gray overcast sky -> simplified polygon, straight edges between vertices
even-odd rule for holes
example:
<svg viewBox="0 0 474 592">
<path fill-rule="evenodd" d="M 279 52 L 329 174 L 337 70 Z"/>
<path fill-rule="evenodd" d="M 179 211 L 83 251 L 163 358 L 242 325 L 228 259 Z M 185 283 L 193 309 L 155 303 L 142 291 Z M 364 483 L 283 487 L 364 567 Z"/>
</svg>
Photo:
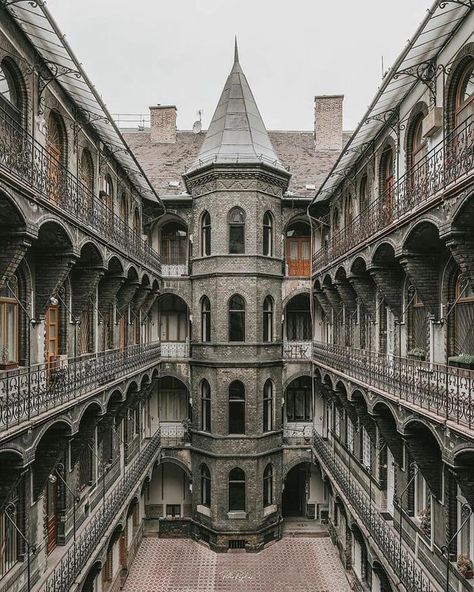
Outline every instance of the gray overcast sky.
<svg viewBox="0 0 474 592">
<path fill-rule="evenodd" d="M 179 129 L 190 129 L 199 109 L 203 109 L 203 125 L 207 127 L 232 64 L 234 33 L 238 36 L 240 60 L 268 129 L 313 129 L 313 97 L 317 94 L 345 94 L 345 129 L 354 129 L 381 82 L 381 56 L 386 68 L 392 64 L 425 15 L 432 0 L 292 0 L 48 0 L 48 7 L 112 113 L 145 113 L 151 104 L 177 104 Z"/>
</svg>

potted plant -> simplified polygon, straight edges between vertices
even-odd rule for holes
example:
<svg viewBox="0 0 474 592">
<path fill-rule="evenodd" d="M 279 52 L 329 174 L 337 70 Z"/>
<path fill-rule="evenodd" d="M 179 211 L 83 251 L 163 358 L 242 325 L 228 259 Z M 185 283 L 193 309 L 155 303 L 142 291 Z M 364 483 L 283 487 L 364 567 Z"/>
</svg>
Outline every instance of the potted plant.
<svg viewBox="0 0 474 592">
<path fill-rule="evenodd" d="M 419 512 L 418 518 L 420 523 L 420 527 L 423 533 L 427 536 L 429 536 L 431 531 L 431 516 L 429 510 L 425 508 Z"/>
<path fill-rule="evenodd" d="M 472 579 L 474 574 L 473 571 L 474 567 L 472 562 L 468 555 L 460 554 L 457 559 L 457 567 L 460 572 L 464 578 L 468 579 Z"/>
<path fill-rule="evenodd" d="M 474 370 L 474 355 L 468 354 L 459 354 L 461 355 L 453 356 L 448 358 L 449 365 L 470 370 Z"/>
</svg>

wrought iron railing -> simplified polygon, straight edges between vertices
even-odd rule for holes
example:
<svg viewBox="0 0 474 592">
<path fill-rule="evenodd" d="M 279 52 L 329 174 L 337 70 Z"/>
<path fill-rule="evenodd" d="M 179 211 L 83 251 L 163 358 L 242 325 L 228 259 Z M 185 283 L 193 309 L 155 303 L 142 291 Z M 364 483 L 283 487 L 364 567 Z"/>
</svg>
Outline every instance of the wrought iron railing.
<svg viewBox="0 0 474 592">
<path fill-rule="evenodd" d="M 422 570 L 416 563 L 414 558 L 400 543 L 399 534 L 381 515 L 373 505 L 367 494 L 362 490 L 343 463 L 336 458 L 331 448 L 315 430 L 313 434 L 313 442 L 316 456 L 324 466 L 325 470 L 348 500 L 364 526 L 369 532 L 381 552 L 408 592 L 429 592 L 433 590 L 432 584 Z"/>
<path fill-rule="evenodd" d="M 67 592 L 73 584 L 76 578 L 88 562 L 100 549 L 100 541 L 119 513 L 139 484 L 140 480 L 148 469 L 160 446 L 160 435 L 158 431 L 151 439 L 130 467 L 126 473 L 113 489 L 109 491 L 104 503 L 86 526 L 81 534 L 63 557 L 58 565 L 46 581 L 43 590 L 47 592 Z"/>
<path fill-rule="evenodd" d="M 87 227 L 95 234 L 107 240 L 109 244 L 154 270 L 160 271 L 160 257 L 149 244 L 84 184 L 64 166 L 50 155 L 46 149 L 4 111 L 0 108 L 0 168 L 52 205 L 64 211 L 82 225 Z"/>
<path fill-rule="evenodd" d="M 182 264 L 166 264 L 162 263 L 161 270 L 163 277 L 180 277 L 188 275 L 188 263 Z"/>
<path fill-rule="evenodd" d="M 313 360 L 350 376 L 391 395 L 436 415 L 442 420 L 448 420 L 472 429 L 474 425 L 474 371 L 470 370 L 390 355 L 333 344 L 313 342 Z"/>
<path fill-rule="evenodd" d="M 34 417 L 72 401 L 100 387 L 106 387 L 108 383 L 159 361 L 160 357 L 160 342 L 132 345 L 125 348 L 106 351 L 91 355 L 65 360 L 60 367 L 52 368 L 46 364 L 39 364 L 0 373 L 0 432 L 28 421 Z"/>
<path fill-rule="evenodd" d="M 357 245 L 410 212 L 415 211 L 423 207 L 442 190 L 459 180 L 474 168 L 474 119 L 472 115 L 468 120 L 455 129 L 413 166 L 379 197 L 375 200 L 346 226 L 332 235 L 324 246 L 316 252 L 313 258 L 313 273 L 320 273 L 325 267 Z"/>
<path fill-rule="evenodd" d="M 160 422 L 160 429 L 162 444 L 163 448 L 169 447 L 182 446 L 190 443 L 190 436 L 189 425 L 185 422 L 180 424 Z"/>
<path fill-rule="evenodd" d="M 285 359 L 302 360 L 311 360 L 311 341 L 283 341 L 283 356 Z"/>
<path fill-rule="evenodd" d="M 161 356 L 164 358 L 189 358 L 189 343 L 185 342 L 161 342 Z"/>
</svg>

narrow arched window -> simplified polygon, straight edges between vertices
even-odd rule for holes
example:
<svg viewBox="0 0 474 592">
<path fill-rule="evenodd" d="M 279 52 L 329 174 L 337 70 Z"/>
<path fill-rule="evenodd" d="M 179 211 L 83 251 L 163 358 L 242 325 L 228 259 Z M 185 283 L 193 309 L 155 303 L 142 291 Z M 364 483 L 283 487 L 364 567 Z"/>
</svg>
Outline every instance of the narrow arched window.
<svg viewBox="0 0 474 592">
<path fill-rule="evenodd" d="M 263 308 L 263 342 L 273 342 L 273 300 L 271 296 L 267 296 L 264 301 Z"/>
<path fill-rule="evenodd" d="M 264 383 L 263 398 L 263 432 L 273 431 L 273 382 L 269 379 Z"/>
<path fill-rule="evenodd" d="M 273 469 L 271 464 L 268 464 L 264 470 L 263 481 L 263 502 L 264 508 L 273 504 Z"/>
<path fill-rule="evenodd" d="M 245 341 L 245 300 L 239 295 L 233 295 L 229 301 L 229 307 L 228 311 L 229 321 L 228 319 L 229 327 L 229 341 L 241 342 Z"/>
<path fill-rule="evenodd" d="M 201 427 L 202 431 L 211 432 L 211 390 L 210 385 L 208 381 L 204 379 L 201 383 Z"/>
<path fill-rule="evenodd" d="M 211 218 L 209 212 L 205 211 L 202 216 L 201 221 L 201 256 L 209 256 L 211 253 Z"/>
<path fill-rule="evenodd" d="M 366 211 L 369 205 L 368 182 L 367 175 L 363 175 L 360 183 L 359 190 L 359 213 L 364 220 L 365 218 Z"/>
<path fill-rule="evenodd" d="M 140 213 L 138 208 L 135 208 L 133 218 L 133 229 L 135 234 L 139 236 L 141 235 L 141 226 Z"/>
<path fill-rule="evenodd" d="M 409 150 L 410 148 L 408 167 L 416 167 L 416 165 L 422 161 L 426 153 L 426 143 L 423 137 L 423 114 L 420 114 L 416 119 L 412 125 L 411 132 L 411 140 Z"/>
<path fill-rule="evenodd" d="M 240 208 L 234 208 L 230 211 L 228 220 L 229 222 L 229 253 L 234 254 L 241 254 L 245 252 L 245 216 L 243 210 Z"/>
<path fill-rule="evenodd" d="M 264 215 L 263 220 L 263 254 L 267 256 L 273 256 L 273 218 L 270 212 L 267 211 Z"/>
<path fill-rule="evenodd" d="M 229 393 L 228 418 L 229 428 L 228 430 L 229 434 L 245 434 L 245 388 L 242 382 L 238 381 L 233 381 L 229 387 Z"/>
<path fill-rule="evenodd" d="M 393 158 L 393 151 L 390 147 L 385 149 L 381 156 L 380 167 L 380 190 L 383 204 L 385 223 L 389 223 L 393 220 L 394 196 L 394 181 Z"/>
<path fill-rule="evenodd" d="M 125 193 L 122 193 L 119 200 L 119 215 L 122 221 L 127 222 L 128 218 L 127 197 Z"/>
<path fill-rule="evenodd" d="M 201 464 L 201 505 L 208 507 L 210 507 L 211 501 L 211 477 L 209 469 L 206 464 Z"/>
<path fill-rule="evenodd" d="M 14 274 L 8 281 L 3 288 L 0 289 L 0 349 L 2 357 L 0 364 L 0 369 L 8 369 L 18 364 L 19 355 L 19 295 L 18 278 Z"/>
<path fill-rule="evenodd" d="M 5 58 L 0 65 L 0 107 L 17 123 L 21 123 L 24 110 L 24 94 L 22 91 L 22 80 L 20 83 L 20 74 L 16 65 L 10 58 Z"/>
<path fill-rule="evenodd" d="M 65 135 L 64 128 L 61 117 L 56 112 L 52 111 L 49 115 L 47 133 L 48 172 L 49 187 L 48 191 L 50 198 L 53 202 L 58 203 L 62 196 L 62 189 L 61 185 L 62 173 L 62 167 L 66 162 L 66 156 Z"/>
<path fill-rule="evenodd" d="M 91 155 L 88 149 L 84 148 L 81 155 L 80 166 L 80 178 L 83 185 L 91 192 L 93 192 L 94 186 L 94 167 Z"/>
<path fill-rule="evenodd" d="M 458 79 L 458 82 L 455 91 L 455 127 L 459 126 L 469 120 L 472 115 L 472 106 L 474 99 L 474 59 L 470 58 L 464 66 Z"/>
<path fill-rule="evenodd" d="M 201 303 L 201 334 L 202 342 L 211 342 L 211 307 L 209 298 L 207 296 L 203 296 Z"/>
<path fill-rule="evenodd" d="M 454 331 L 452 347 L 452 355 L 471 357 L 474 355 L 474 291 L 471 283 L 468 277 L 459 273 L 456 279 L 455 290 L 454 323 Z"/>
<path fill-rule="evenodd" d="M 245 511 L 246 505 L 246 491 L 245 474 L 243 470 L 239 468 L 233 468 L 229 474 L 229 511 Z"/>
</svg>

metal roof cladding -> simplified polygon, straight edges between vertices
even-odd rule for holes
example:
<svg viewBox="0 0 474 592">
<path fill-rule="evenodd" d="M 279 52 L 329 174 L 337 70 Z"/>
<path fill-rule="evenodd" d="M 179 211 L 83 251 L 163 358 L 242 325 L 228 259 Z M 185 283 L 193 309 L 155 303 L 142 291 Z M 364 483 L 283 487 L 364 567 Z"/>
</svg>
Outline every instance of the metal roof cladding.
<svg viewBox="0 0 474 592">
<path fill-rule="evenodd" d="M 287 171 L 279 159 L 274 149 L 247 80 L 242 70 L 239 60 L 237 41 L 235 39 L 234 63 L 225 85 L 205 138 L 198 155 L 188 172 L 192 171 L 212 163 L 222 164 L 237 163 L 242 164 L 263 163 L 281 171 Z"/>
<path fill-rule="evenodd" d="M 51 75 L 50 79 L 54 79 L 77 106 L 87 122 L 94 128 L 101 140 L 120 165 L 141 197 L 158 203 L 163 207 L 160 199 L 124 139 L 103 101 L 76 57 L 63 34 L 42 0 L 8 0 L 2 3 L 22 30 L 44 62 Z"/>
<path fill-rule="evenodd" d="M 421 80 L 429 88 L 433 99 L 436 80 L 438 73 L 435 62 L 436 57 L 447 44 L 465 18 L 474 8 L 472 0 L 436 0 L 413 36 L 386 75 L 375 97 L 328 175 L 316 194 L 311 205 L 326 202 L 335 192 L 342 183 L 346 175 L 385 126 L 397 117 L 399 106 L 415 84 Z"/>
</svg>

